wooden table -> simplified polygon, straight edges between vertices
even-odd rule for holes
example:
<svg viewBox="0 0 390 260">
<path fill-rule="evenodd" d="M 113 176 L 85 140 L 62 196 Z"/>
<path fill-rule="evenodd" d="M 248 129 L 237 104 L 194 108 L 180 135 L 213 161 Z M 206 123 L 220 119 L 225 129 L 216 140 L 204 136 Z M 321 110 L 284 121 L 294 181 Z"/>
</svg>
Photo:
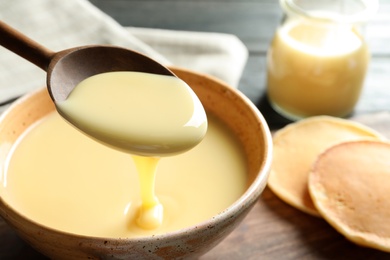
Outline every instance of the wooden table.
<svg viewBox="0 0 390 260">
<path fill-rule="evenodd" d="M 90 0 L 97 6 L 110 15 L 124 26 L 231 33 L 237 35 L 249 49 L 250 56 L 238 88 L 254 102 L 266 118 L 271 129 L 277 129 L 289 122 L 273 112 L 266 101 L 264 94 L 265 90 L 265 55 L 274 32 L 282 16 L 277 0 L 139 0 Z M 266 188 L 260 199 L 239 227 L 214 249 L 202 257 L 202 259 L 390 259 L 390 255 L 376 250 L 359 247 L 346 240 L 323 220 L 303 213 L 287 205 Z M 390 0 L 381 0 L 379 12 L 367 26 L 365 34 L 371 48 L 372 58 L 362 97 L 351 118 L 370 125 L 390 137 L 390 113 L 386 112 L 390 107 L 390 43 Z M 0 219 L 0 259 L 45 259 L 45 257 L 36 252 L 18 238 L 11 228 Z"/>
</svg>

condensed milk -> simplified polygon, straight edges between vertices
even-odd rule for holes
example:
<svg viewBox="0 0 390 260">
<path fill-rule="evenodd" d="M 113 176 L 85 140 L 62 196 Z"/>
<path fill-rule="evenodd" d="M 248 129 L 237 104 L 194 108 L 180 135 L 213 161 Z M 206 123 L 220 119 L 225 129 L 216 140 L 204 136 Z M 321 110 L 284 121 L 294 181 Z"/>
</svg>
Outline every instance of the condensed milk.
<svg viewBox="0 0 390 260">
<path fill-rule="evenodd" d="M 271 105 L 279 113 L 289 119 L 294 120 L 317 115 L 326 115 L 344 117 L 351 113 L 359 99 L 362 89 L 370 57 L 367 45 L 362 35 L 361 24 L 377 9 L 370 3 L 376 1 L 366 1 L 362 3 L 358 0 L 351 1 L 350 5 L 343 5 L 343 1 L 326 1 L 306 0 L 302 1 L 290 0 L 279 0 L 286 14 L 282 24 L 277 30 L 268 52 L 267 59 L 267 94 Z M 359 5 L 357 9 L 352 8 Z"/>
<path fill-rule="evenodd" d="M 56 103 L 57 110 L 64 118 L 83 132 L 96 140 L 116 149 L 134 154 L 149 156 L 167 156 L 183 152 L 197 145 L 203 138 L 207 130 L 207 117 L 201 102 L 189 86 L 178 77 L 131 71 L 118 71 L 98 74 L 81 81 L 73 90 L 67 99 Z"/>
<path fill-rule="evenodd" d="M 138 237 L 165 233 L 194 225 L 213 216 L 227 207 L 242 195 L 247 185 L 245 156 L 239 143 L 224 125 L 213 117 L 209 117 L 209 125 L 207 133 L 202 142 L 188 152 L 176 156 L 160 158 L 155 181 L 155 193 L 163 208 L 163 220 L 160 226 L 152 229 L 143 228 L 137 224 L 138 212 L 142 199 L 136 166 L 130 155 L 107 147 L 87 137 L 65 122 L 57 113 L 53 112 L 30 128 L 16 143 L 6 162 L 4 175 L 2 180 L 3 190 L 2 197 L 20 213 L 37 222 L 56 229 L 78 234 L 103 237 Z"/>
<path fill-rule="evenodd" d="M 156 169 L 159 157 L 181 153 L 194 147 L 202 140 L 207 130 L 207 117 L 201 102 L 190 87 L 182 80 L 173 76 L 162 75 L 131 71 L 117 71 L 98 74 L 83 80 L 75 87 L 66 100 L 56 103 L 57 111 L 70 123 L 85 134 L 110 147 L 131 154 L 142 155 L 140 156 L 132 156 L 138 171 L 142 203 L 139 209 L 137 222 L 140 227 L 147 229 L 155 229 L 163 223 L 163 207 L 154 193 Z"/>
</svg>

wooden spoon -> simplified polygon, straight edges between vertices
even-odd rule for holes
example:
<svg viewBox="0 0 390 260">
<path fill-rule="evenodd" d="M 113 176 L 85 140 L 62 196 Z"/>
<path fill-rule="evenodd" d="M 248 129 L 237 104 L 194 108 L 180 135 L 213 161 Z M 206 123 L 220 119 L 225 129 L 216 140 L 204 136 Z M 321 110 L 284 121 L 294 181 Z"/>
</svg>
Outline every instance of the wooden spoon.
<svg viewBox="0 0 390 260">
<path fill-rule="evenodd" d="M 155 61 L 137 52 L 127 49 L 118 47 L 99 45 L 84 46 L 72 48 L 57 52 L 54 52 L 34 41 L 0 20 L 0 45 L 31 62 L 47 72 L 47 85 L 51 98 L 55 101 L 62 101 L 66 99 L 75 86 L 83 80 L 91 76 L 105 72 L 118 71 L 133 71 L 150 73 L 164 75 L 175 76 L 171 71 Z"/>
<path fill-rule="evenodd" d="M 78 120 L 81 110 L 66 112 L 57 106 L 63 101 L 67 101 L 70 93 L 81 81 L 95 75 L 107 72 L 122 71 L 142 72 L 167 76 L 175 76 L 171 71 L 155 61 L 137 52 L 118 47 L 95 45 L 78 47 L 56 52 L 51 51 L 4 23 L 0 21 L 0 44 L 6 48 L 31 62 L 47 72 L 47 85 L 51 98 L 56 104 L 58 112 L 70 123 L 89 136 L 111 147 L 143 156 L 161 156 L 177 154 L 192 148 L 202 140 L 207 131 L 207 118 L 203 107 L 191 88 L 183 85 L 184 94 L 171 93 L 166 101 L 174 104 L 178 109 L 165 114 L 163 105 L 152 111 L 160 111 L 153 117 L 148 117 L 148 121 L 143 117 L 133 121 L 127 112 L 125 119 L 115 121 L 115 125 L 111 123 L 108 132 L 106 124 L 107 118 L 102 117 L 102 113 L 98 113 L 99 109 L 95 109 L 92 113 L 83 114 L 82 120 Z M 177 117 L 177 110 L 188 111 L 184 107 L 193 109 L 193 112 L 185 114 L 184 123 L 174 124 L 166 120 L 154 120 L 160 116 Z M 154 131 L 151 135 L 146 131 L 141 130 L 133 131 L 136 125 L 143 125 L 143 121 L 147 121 L 148 129 Z M 91 125 L 87 119 L 96 114 L 100 118 Z M 190 104 L 179 103 L 180 100 L 193 100 Z M 160 128 L 166 129 L 164 134 L 159 133 Z M 123 135 L 113 134 L 117 132 L 127 133 Z M 124 121 L 130 122 L 125 129 Z M 157 136 L 154 140 L 151 136 Z"/>
</svg>

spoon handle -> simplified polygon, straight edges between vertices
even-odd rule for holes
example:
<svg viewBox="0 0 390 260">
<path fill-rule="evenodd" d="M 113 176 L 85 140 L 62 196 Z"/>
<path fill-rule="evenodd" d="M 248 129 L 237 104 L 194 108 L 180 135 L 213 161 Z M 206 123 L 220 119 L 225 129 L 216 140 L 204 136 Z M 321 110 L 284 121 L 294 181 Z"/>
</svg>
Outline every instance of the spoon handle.
<svg viewBox="0 0 390 260">
<path fill-rule="evenodd" d="M 31 62 L 42 69 L 47 71 L 49 65 L 51 60 L 55 53 L 31 39 L 21 33 L 15 29 L 0 20 L 0 45 Z"/>
</svg>

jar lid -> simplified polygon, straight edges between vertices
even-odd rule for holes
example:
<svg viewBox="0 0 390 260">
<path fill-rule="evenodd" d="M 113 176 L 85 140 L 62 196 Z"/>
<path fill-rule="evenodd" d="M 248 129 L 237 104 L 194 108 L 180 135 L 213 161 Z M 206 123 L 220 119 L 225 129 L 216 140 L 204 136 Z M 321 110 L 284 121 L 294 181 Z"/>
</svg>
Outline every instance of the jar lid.
<svg viewBox="0 0 390 260">
<path fill-rule="evenodd" d="M 360 23 L 365 22 L 371 18 L 378 10 L 378 0 L 280 0 L 280 5 L 288 15 L 294 15 L 303 16 L 309 18 L 335 22 L 352 23 Z"/>
</svg>

